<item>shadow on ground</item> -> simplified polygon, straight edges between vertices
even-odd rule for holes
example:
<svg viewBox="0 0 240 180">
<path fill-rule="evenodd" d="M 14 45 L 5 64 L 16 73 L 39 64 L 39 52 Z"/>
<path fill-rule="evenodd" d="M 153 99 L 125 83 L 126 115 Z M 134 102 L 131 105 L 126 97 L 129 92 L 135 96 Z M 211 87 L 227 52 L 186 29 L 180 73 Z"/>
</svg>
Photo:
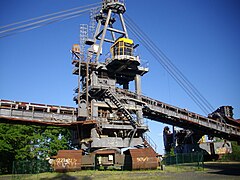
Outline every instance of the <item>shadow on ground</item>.
<svg viewBox="0 0 240 180">
<path fill-rule="evenodd" d="M 61 173 L 63 174 L 59 174 L 54 177 L 50 178 L 40 178 L 40 180 L 76 180 L 79 178 L 72 176 L 71 176 L 65 173 Z M 83 177 L 81 177 L 81 179 L 85 180 L 89 180 L 93 179 L 87 176 Z"/>
<path fill-rule="evenodd" d="M 209 169 L 209 172 L 207 173 L 216 174 L 223 175 L 227 175 L 240 176 L 240 162 L 236 162 L 226 163 L 227 162 L 221 163 L 217 162 L 215 163 L 205 163 L 204 167 Z"/>
</svg>

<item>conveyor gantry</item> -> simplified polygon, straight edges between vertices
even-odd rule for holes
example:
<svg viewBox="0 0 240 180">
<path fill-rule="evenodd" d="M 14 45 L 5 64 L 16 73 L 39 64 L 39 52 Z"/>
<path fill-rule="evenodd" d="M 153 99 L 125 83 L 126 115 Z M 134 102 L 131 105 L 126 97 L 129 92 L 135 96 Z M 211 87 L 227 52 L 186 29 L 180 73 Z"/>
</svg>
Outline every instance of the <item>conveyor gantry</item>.
<svg viewBox="0 0 240 180">
<path fill-rule="evenodd" d="M 139 97 L 137 94 L 129 91 L 120 89 L 116 89 L 116 91 L 121 98 L 129 99 L 127 101 L 134 101 L 142 104 L 144 117 L 155 121 L 169 124 L 188 129 L 192 130 L 206 134 L 231 140 L 240 141 L 240 124 L 235 123 L 235 125 L 218 121 L 189 111 L 184 109 L 173 106 L 148 97 L 144 96 Z M 77 121 L 77 112 L 76 108 L 41 104 L 21 102 L 12 101 L 4 100 L 0 100 L 0 123 L 10 122 L 14 123 L 35 124 L 42 124 L 60 126 L 69 126 L 80 123 L 98 123 L 94 120 L 88 121 Z"/>
<path fill-rule="evenodd" d="M 7 122 L 11 123 L 36 124 L 40 124 L 66 126 L 68 126 L 75 122 L 76 122 L 76 112 L 77 114 L 76 108 L 70 107 L 40 104 L 23 102 L 4 100 L 0 100 L 0 122 L 3 123 Z"/>
<path fill-rule="evenodd" d="M 159 101 L 145 96 L 141 96 L 141 101 L 143 104 L 143 114 L 145 118 L 164 123 L 168 124 L 173 125 L 205 134 L 227 139 L 232 140 L 240 141 L 240 123 L 236 123 L 234 120 L 230 120 L 231 124 L 229 122 L 227 123 L 213 119 L 188 111 L 188 110 L 176 107 Z M 139 102 L 139 96 L 135 93 L 121 89 L 117 89 L 118 92 L 122 94 L 126 98 L 134 100 Z"/>
</svg>

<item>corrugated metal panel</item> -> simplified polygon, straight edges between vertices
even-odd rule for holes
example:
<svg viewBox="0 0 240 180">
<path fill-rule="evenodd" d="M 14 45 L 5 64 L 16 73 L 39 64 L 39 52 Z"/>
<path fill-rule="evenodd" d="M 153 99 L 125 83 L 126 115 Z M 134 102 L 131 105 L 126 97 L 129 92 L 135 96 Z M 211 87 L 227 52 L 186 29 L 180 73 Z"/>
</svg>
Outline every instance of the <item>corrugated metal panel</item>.
<svg viewBox="0 0 240 180">
<path fill-rule="evenodd" d="M 55 171 L 59 172 L 63 172 L 72 171 L 81 170 L 82 152 L 82 150 L 59 150 L 53 165 Z"/>
<path fill-rule="evenodd" d="M 142 169 L 156 169 L 158 165 L 158 160 L 156 156 L 157 156 L 156 152 L 151 148 L 145 148 L 143 149 L 130 149 L 129 151 L 131 156 L 132 162 L 132 168 L 133 170 Z"/>
</svg>

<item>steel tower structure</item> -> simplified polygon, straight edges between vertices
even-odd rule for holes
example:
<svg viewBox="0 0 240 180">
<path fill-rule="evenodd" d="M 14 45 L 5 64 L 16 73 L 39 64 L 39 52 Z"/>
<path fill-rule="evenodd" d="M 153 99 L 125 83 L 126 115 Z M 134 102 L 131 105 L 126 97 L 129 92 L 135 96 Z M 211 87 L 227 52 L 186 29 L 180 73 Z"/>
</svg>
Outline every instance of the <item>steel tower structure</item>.
<svg viewBox="0 0 240 180">
<path fill-rule="evenodd" d="M 97 24 L 96 30 L 93 38 L 85 40 L 85 44 L 89 46 L 86 58 L 82 60 L 80 55 L 82 51 L 75 50 L 80 48 L 74 47 L 72 51 L 73 55 L 73 63 L 74 67 L 73 74 L 78 75 L 81 82 L 81 91 L 78 87 L 75 92 L 77 93 L 74 99 L 78 105 L 78 112 L 77 119 L 84 122 L 79 126 L 75 136 L 79 138 L 75 143 L 80 143 L 82 149 L 92 151 L 103 148 L 121 148 L 133 146 L 143 145 L 145 141 L 144 137 L 144 133 L 148 130 L 147 126 L 143 123 L 143 117 L 142 108 L 143 104 L 135 99 L 126 99 L 118 90 L 128 90 L 130 81 L 135 81 L 135 91 L 137 95 L 141 96 L 141 76 L 148 72 L 148 68 L 142 67 L 139 56 L 135 56 L 133 52 L 135 47 L 133 41 L 129 38 L 123 15 L 126 10 L 125 5 L 123 1 L 109 0 L 104 0 L 102 4 L 102 9 L 95 17 Z M 111 56 L 104 59 L 100 57 L 107 43 L 111 45 Z M 120 19 L 120 23 L 116 22 Z"/>
</svg>

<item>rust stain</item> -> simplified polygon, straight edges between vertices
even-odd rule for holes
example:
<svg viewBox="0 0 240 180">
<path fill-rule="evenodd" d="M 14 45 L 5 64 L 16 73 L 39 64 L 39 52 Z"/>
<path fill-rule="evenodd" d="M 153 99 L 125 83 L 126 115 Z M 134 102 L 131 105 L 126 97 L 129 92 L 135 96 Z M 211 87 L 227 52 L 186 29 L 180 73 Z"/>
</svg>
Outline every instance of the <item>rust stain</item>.
<svg viewBox="0 0 240 180">
<path fill-rule="evenodd" d="M 59 172 L 63 172 L 74 171 L 81 170 L 82 152 L 82 150 L 59 150 L 57 156 L 55 156 L 53 157 L 57 159 L 52 160 L 50 164 L 51 164 L 55 171 Z"/>
<path fill-rule="evenodd" d="M 40 119 L 38 120 L 34 119 L 36 120 L 23 119 L 25 118 L 10 117 L 0 116 L 0 118 L 1 122 L 14 123 L 18 123 L 22 124 L 26 123 L 27 124 L 44 125 L 49 125 L 60 126 L 64 126 L 68 127 L 78 125 L 78 124 L 83 125 L 96 124 L 96 120 L 79 121 L 74 122 L 70 123 L 69 122 L 65 123 L 53 122 L 55 121 L 51 122 L 49 121 L 47 122 Z"/>
<path fill-rule="evenodd" d="M 142 169 L 156 169 L 158 165 L 157 153 L 151 148 L 145 148 L 143 149 L 131 149 L 129 150 L 132 160 L 132 168 L 133 170 Z"/>
</svg>

